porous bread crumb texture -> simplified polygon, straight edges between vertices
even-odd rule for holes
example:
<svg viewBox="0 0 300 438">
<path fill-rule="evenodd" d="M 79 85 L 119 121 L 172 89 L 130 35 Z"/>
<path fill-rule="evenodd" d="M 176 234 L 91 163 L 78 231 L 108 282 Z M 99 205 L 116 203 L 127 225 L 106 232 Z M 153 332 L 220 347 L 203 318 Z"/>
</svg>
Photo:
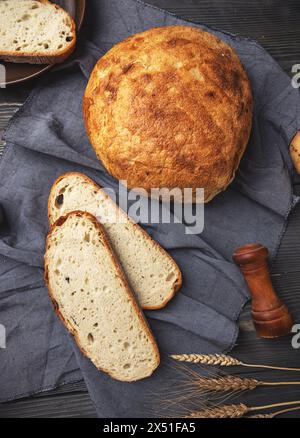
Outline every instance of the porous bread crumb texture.
<svg viewBox="0 0 300 438">
<path fill-rule="evenodd" d="M 195 200 L 196 188 L 204 188 L 206 203 L 226 188 L 233 179 L 247 145 L 251 131 L 253 106 L 250 82 L 236 52 L 227 44 L 212 34 L 190 26 L 167 26 L 153 29 L 132 36 L 116 45 L 99 60 L 91 75 L 84 97 L 84 117 L 88 135 L 98 157 L 111 175 L 120 180 L 126 180 L 129 188 L 144 188 L 149 195 L 152 188 L 192 188 Z"/>
<path fill-rule="evenodd" d="M 27 54 L 33 55 L 36 54 L 48 56 L 53 54 L 58 55 L 74 43 L 75 35 L 73 23 L 69 15 L 62 9 L 57 6 L 47 2 L 42 2 L 31 0 L 0 0 L 0 54 L 4 53 Z"/>
<path fill-rule="evenodd" d="M 79 210 L 89 212 L 103 224 L 111 244 L 122 266 L 130 285 L 143 309 L 155 309 L 164 307 L 181 285 L 181 274 L 178 267 L 172 258 L 137 225 L 133 223 L 123 211 L 111 200 L 107 194 L 92 181 L 83 174 L 68 174 L 54 184 L 49 199 L 49 219 L 52 224 L 60 217 L 75 210 Z"/>
<path fill-rule="evenodd" d="M 97 223 L 88 216 L 77 212 L 69 215 L 63 223 L 54 227 L 47 241 L 46 262 L 46 268 L 49 291 L 57 309 L 68 328 L 74 335 L 79 346 L 98 368 L 106 372 L 116 379 L 124 381 L 134 381 L 150 376 L 159 364 L 159 354 L 153 337 L 138 308 L 136 303 L 116 265 L 110 249 Z"/>
</svg>

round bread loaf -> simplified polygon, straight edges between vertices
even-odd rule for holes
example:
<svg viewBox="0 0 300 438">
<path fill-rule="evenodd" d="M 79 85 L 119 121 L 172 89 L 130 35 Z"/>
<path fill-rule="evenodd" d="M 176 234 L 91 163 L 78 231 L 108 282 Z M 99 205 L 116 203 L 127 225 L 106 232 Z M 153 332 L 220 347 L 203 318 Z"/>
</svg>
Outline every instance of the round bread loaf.
<svg viewBox="0 0 300 438">
<path fill-rule="evenodd" d="M 89 137 L 98 157 L 110 173 L 119 180 L 127 180 L 128 188 L 145 188 L 149 194 L 152 188 L 194 188 L 204 188 L 206 202 L 228 186 L 233 179 L 248 142 L 252 123 L 252 94 L 248 77 L 237 55 L 233 49 L 213 35 L 193 27 L 171 26 L 152 29 L 133 36 L 118 44 L 99 60 L 91 76 L 84 97 L 84 117 Z"/>
</svg>

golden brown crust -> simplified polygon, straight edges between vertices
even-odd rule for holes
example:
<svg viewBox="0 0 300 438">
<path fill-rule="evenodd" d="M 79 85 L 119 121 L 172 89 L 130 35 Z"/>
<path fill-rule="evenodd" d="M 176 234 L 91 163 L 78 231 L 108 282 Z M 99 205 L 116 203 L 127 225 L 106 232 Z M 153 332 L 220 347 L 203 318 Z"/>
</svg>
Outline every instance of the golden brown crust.
<svg viewBox="0 0 300 438">
<path fill-rule="evenodd" d="M 300 130 L 294 137 L 290 145 L 290 153 L 293 163 L 298 174 L 300 174 Z"/>
<path fill-rule="evenodd" d="M 151 188 L 205 188 L 205 201 L 210 200 L 219 192 L 225 189 L 232 180 L 248 143 L 252 122 L 252 93 L 247 75 L 235 51 L 216 37 L 196 28 L 183 26 L 159 27 L 133 36 L 113 47 L 97 64 L 92 74 L 85 93 L 83 104 L 84 117 L 88 135 L 98 157 L 115 178 L 127 180 L 129 188 L 142 187 L 149 192 Z"/>
<path fill-rule="evenodd" d="M 35 0 L 45 4 L 50 4 L 53 8 L 62 10 L 68 17 L 71 25 L 71 30 L 74 36 L 74 37 L 69 46 L 62 50 L 58 50 L 55 52 L 49 52 L 45 57 L 45 52 L 41 53 L 25 53 L 13 51 L 9 52 L 0 52 L 0 59 L 7 62 L 18 63 L 41 64 L 56 64 L 64 62 L 74 51 L 76 47 L 76 25 L 72 17 L 63 9 L 57 5 L 52 3 L 47 0 Z"/>
<path fill-rule="evenodd" d="M 109 250 L 111 258 L 117 272 L 117 274 L 121 281 L 132 304 L 140 322 L 144 328 L 149 338 L 154 350 L 157 365 L 150 375 L 144 378 L 151 376 L 160 363 L 160 353 L 155 339 L 147 321 L 138 305 L 133 293 L 131 291 L 124 273 L 112 249 L 105 232 L 104 228 L 97 220 L 94 216 L 89 213 L 80 211 L 74 211 L 58 219 L 51 227 L 46 240 L 45 267 L 45 274 L 44 276 L 46 285 L 48 289 L 49 296 L 53 304 L 56 313 L 62 322 L 74 338 L 77 345 L 83 354 L 88 357 L 86 352 L 79 342 L 78 336 L 76 331 L 70 322 L 64 317 L 60 311 L 59 306 L 54 297 L 54 295 L 49 283 L 49 277 L 47 255 L 47 251 L 53 232 L 57 226 L 61 226 L 68 218 L 72 216 L 85 217 L 91 221 L 98 230 L 100 237 Z M 107 370 L 98 368 L 99 370 L 108 374 L 113 378 L 115 377 Z M 135 380 L 129 381 L 126 382 L 132 382 Z"/>
<path fill-rule="evenodd" d="M 126 215 L 128 219 L 131 223 L 133 227 L 137 227 L 141 232 L 150 245 L 156 247 L 163 256 L 168 258 L 172 263 L 175 270 L 177 274 L 177 281 L 163 303 L 159 306 L 143 306 L 142 308 L 145 310 L 159 310 L 165 307 L 180 289 L 182 286 L 182 275 L 180 270 L 177 264 L 167 251 L 162 248 L 156 241 L 152 239 L 146 231 L 132 220 L 128 215 Z M 51 214 L 51 204 L 53 204 L 53 198 L 55 194 L 56 187 L 62 180 L 71 176 L 78 176 L 85 179 L 88 182 L 95 187 L 96 190 L 102 190 L 94 181 L 87 176 L 81 173 L 77 172 L 69 172 L 57 178 L 52 187 L 50 193 L 48 200 L 48 216 L 49 222 L 52 227 L 53 221 Z M 123 212 L 123 211 L 119 206 L 118 208 Z M 110 200 L 112 202 L 108 195 L 106 195 Z"/>
</svg>

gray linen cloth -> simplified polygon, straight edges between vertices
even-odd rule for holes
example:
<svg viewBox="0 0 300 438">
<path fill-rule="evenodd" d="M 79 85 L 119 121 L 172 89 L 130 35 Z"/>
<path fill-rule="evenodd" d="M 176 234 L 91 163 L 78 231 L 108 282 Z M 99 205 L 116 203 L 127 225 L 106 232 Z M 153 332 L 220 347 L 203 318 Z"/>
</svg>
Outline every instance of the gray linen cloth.
<svg viewBox="0 0 300 438">
<path fill-rule="evenodd" d="M 290 80 L 277 64 L 256 42 L 203 27 L 229 43 L 238 53 L 248 73 L 252 85 L 255 102 L 254 124 L 250 143 L 234 183 L 205 207 L 205 231 L 200 235 L 186 235 L 183 224 L 144 226 L 150 235 L 169 251 L 181 268 L 184 280 L 182 289 L 165 309 L 146 313 L 162 353 L 162 365 L 152 378 L 133 384 L 120 383 L 97 371 L 90 361 L 83 357 L 53 312 L 43 280 L 43 258 L 45 238 L 48 229 L 47 216 L 47 199 L 50 188 L 56 178 L 66 171 L 82 171 L 104 187 L 117 188 L 117 182 L 108 174 L 97 159 L 85 133 L 82 117 L 82 98 L 89 74 L 96 60 L 115 43 L 131 34 L 156 26 L 188 23 L 167 13 L 135 0 L 88 0 L 86 23 L 76 55 L 65 66 L 43 78 L 26 103 L 13 119 L 5 135 L 7 146 L 0 164 L 0 203 L 5 213 L 5 222 L 0 228 L 0 323 L 6 327 L 7 339 L 6 349 L 0 349 L 0 401 L 10 400 L 49 389 L 84 377 L 100 417 L 135 417 L 152 415 L 154 407 L 148 405 L 150 393 L 156 392 L 175 375 L 174 369 L 166 365 L 170 353 L 204 353 L 229 351 L 235 344 L 238 332 L 237 320 L 248 297 L 248 291 L 241 275 L 231 259 L 235 247 L 251 242 L 261 242 L 269 248 L 271 259 L 275 256 L 290 212 L 297 199 L 293 197 L 291 184 L 293 169 L 288 152 L 288 144 L 300 125 L 299 90 L 292 88 Z"/>
</svg>

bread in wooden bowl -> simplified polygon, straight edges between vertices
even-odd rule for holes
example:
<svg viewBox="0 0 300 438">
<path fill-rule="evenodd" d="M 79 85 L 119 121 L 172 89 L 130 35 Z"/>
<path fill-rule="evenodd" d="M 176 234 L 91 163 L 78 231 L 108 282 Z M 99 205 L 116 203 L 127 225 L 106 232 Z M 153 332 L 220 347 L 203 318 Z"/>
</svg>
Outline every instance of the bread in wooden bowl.
<svg viewBox="0 0 300 438">
<path fill-rule="evenodd" d="M 235 51 L 215 36 L 196 28 L 184 26 L 171 26 L 151 29 L 140 34 L 134 35 L 118 44 L 99 60 L 91 76 L 85 93 L 83 105 L 85 123 L 90 140 L 99 158 L 110 173 L 119 180 L 126 180 L 130 188 L 145 188 L 149 194 L 152 188 L 204 188 L 206 203 L 228 186 L 233 179 L 249 140 L 252 122 L 252 93 L 247 75 Z"/>
<path fill-rule="evenodd" d="M 2 0 L 0 3 L 0 59 L 10 62 L 19 63 L 44 64 L 50 64 L 61 63 L 74 51 L 76 43 L 76 33 L 74 20 L 65 10 L 47 0 Z"/>
</svg>

